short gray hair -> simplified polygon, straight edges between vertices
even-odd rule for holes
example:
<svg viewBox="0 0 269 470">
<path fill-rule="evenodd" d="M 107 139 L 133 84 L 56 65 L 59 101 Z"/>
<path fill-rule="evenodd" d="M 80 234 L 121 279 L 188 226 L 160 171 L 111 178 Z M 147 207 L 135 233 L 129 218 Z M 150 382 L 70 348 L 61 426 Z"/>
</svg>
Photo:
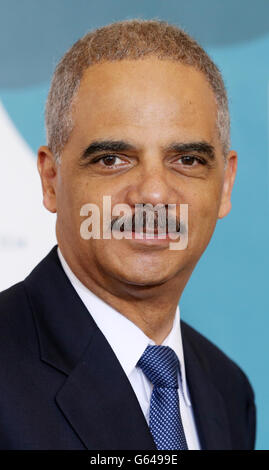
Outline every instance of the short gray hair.
<svg viewBox="0 0 269 470">
<path fill-rule="evenodd" d="M 218 68 L 201 46 L 183 30 L 164 21 L 156 20 L 146 20 L 134 19 L 114 23 L 97 29 L 88 33 L 80 39 L 67 51 L 58 64 L 53 75 L 46 105 L 46 122 L 47 142 L 50 149 L 58 162 L 61 153 L 68 140 L 73 128 L 72 113 L 72 104 L 79 87 L 83 73 L 88 67 L 97 63 L 106 61 L 135 60 L 148 56 L 156 56 L 159 60 L 168 59 L 192 66 L 204 74 L 214 93 L 217 106 L 217 127 L 224 156 L 225 158 L 230 148 L 230 123 L 227 94 L 221 74 Z"/>
</svg>

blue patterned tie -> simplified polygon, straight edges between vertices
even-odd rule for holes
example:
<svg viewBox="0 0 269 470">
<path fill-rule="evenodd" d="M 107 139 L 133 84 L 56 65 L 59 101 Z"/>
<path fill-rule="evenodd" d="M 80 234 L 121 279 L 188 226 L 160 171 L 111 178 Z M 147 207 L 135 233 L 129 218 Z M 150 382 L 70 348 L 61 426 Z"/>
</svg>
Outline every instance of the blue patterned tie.
<svg viewBox="0 0 269 470">
<path fill-rule="evenodd" d="M 147 346 L 147 347 L 137 364 L 154 386 L 151 397 L 150 408 L 149 426 L 158 450 L 188 450 L 187 444 L 181 419 L 179 406 L 178 385 L 178 380 L 179 362 L 175 353 L 169 346 Z"/>
</svg>

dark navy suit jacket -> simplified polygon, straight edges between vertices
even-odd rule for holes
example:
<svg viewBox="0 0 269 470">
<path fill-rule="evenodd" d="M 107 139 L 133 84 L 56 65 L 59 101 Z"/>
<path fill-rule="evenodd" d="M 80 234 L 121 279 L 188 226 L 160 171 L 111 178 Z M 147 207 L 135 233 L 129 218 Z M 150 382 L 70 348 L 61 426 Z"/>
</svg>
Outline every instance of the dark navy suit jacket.
<svg viewBox="0 0 269 470">
<path fill-rule="evenodd" d="M 17 284 L 0 293 L 0 449 L 33 449 L 148 450 L 156 448 L 135 394 L 113 351 L 82 302 L 62 269 L 55 246 L 24 281 Z M 252 388 L 243 372 L 215 346 L 185 323 L 181 322 L 184 353 L 186 365 L 186 374 L 199 438 L 203 449 L 253 449 L 255 437 L 255 408 Z"/>
</svg>

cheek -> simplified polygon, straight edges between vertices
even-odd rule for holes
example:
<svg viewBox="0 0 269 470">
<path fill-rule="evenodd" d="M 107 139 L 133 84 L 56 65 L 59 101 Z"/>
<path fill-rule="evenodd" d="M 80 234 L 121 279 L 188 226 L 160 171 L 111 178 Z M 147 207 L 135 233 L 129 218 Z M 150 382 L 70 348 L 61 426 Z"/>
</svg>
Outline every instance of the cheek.
<svg viewBox="0 0 269 470">
<path fill-rule="evenodd" d="M 66 172 L 62 172 L 61 176 L 58 182 L 57 195 L 57 213 L 58 227 L 65 231 L 67 231 L 74 236 L 78 236 L 79 232 L 79 227 L 82 220 L 80 214 L 80 210 L 85 200 L 84 193 L 85 195 L 84 186 L 80 184 L 73 176 L 73 178 Z"/>
<path fill-rule="evenodd" d="M 189 213 L 189 235 L 193 236 L 197 235 L 203 238 L 207 238 L 210 237 L 213 231 L 217 220 L 221 194 L 219 186 L 213 184 L 213 186 L 202 188 L 204 189 L 191 195 L 193 196 L 188 199 L 190 200 L 188 209 Z"/>
<path fill-rule="evenodd" d="M 71 168 L 63 172 L 60 179 L 59 184 L 59 188 L 60 198 L 61 204 L 65 207 L 61 208 L 66 211 L 70 211 L 75 212 L 79 214 L 81 206 L 86 203 L 91 202 L 92 197 L 90 193 L 90 187 L 91 187 L 87 178 L 82 178 L 81 175 L 77 175 Z"/>
</svg>

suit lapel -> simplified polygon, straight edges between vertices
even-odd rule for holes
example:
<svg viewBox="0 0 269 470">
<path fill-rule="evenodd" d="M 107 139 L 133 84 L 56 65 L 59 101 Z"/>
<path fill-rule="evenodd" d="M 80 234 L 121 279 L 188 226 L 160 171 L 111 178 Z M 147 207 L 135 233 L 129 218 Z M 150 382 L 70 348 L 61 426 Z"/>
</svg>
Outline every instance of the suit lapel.
<svg viewBox="0 0 269 470">
<path fill-rule="evenodd" d="M 182 321 L 182 335 L 186 373 L 186 376 L 191 397 L 195 420 L 202 449 L 205 450 L 228 450 L 232 449 L 230 437 L 230 431 L 223 398 L 212 382 L 209 375 L 203 366 L 190 341 L 187 328 Z"/>
<path fill-rule="evenodd" d="M 41 360 L 49 364 L 67 376 L 63 380 L 63 384 L 56 396 L 56 403 L 73 429 L 87 448 L 92 450 L 121 449 L 156 449 L 155 445 L 136 396 L 130 384 L 113 351 L 74 289 L 63 270 L 55 246 L 48 255 L 32 272 L 24 282 L 31 305 L 39 339 Z"/>
<path fill-rule="evenodd" d="M 116 357 L 101 332 L 97 331 L 85 353 L 75 369 L 69 376 L 61 390 L 57 394 L 56 401 L 70 423 L 77 432 L 88 449 L 110 450 L 139 449 L 156 449 L 140 406 L 128 380 Z"/>
</svg>

